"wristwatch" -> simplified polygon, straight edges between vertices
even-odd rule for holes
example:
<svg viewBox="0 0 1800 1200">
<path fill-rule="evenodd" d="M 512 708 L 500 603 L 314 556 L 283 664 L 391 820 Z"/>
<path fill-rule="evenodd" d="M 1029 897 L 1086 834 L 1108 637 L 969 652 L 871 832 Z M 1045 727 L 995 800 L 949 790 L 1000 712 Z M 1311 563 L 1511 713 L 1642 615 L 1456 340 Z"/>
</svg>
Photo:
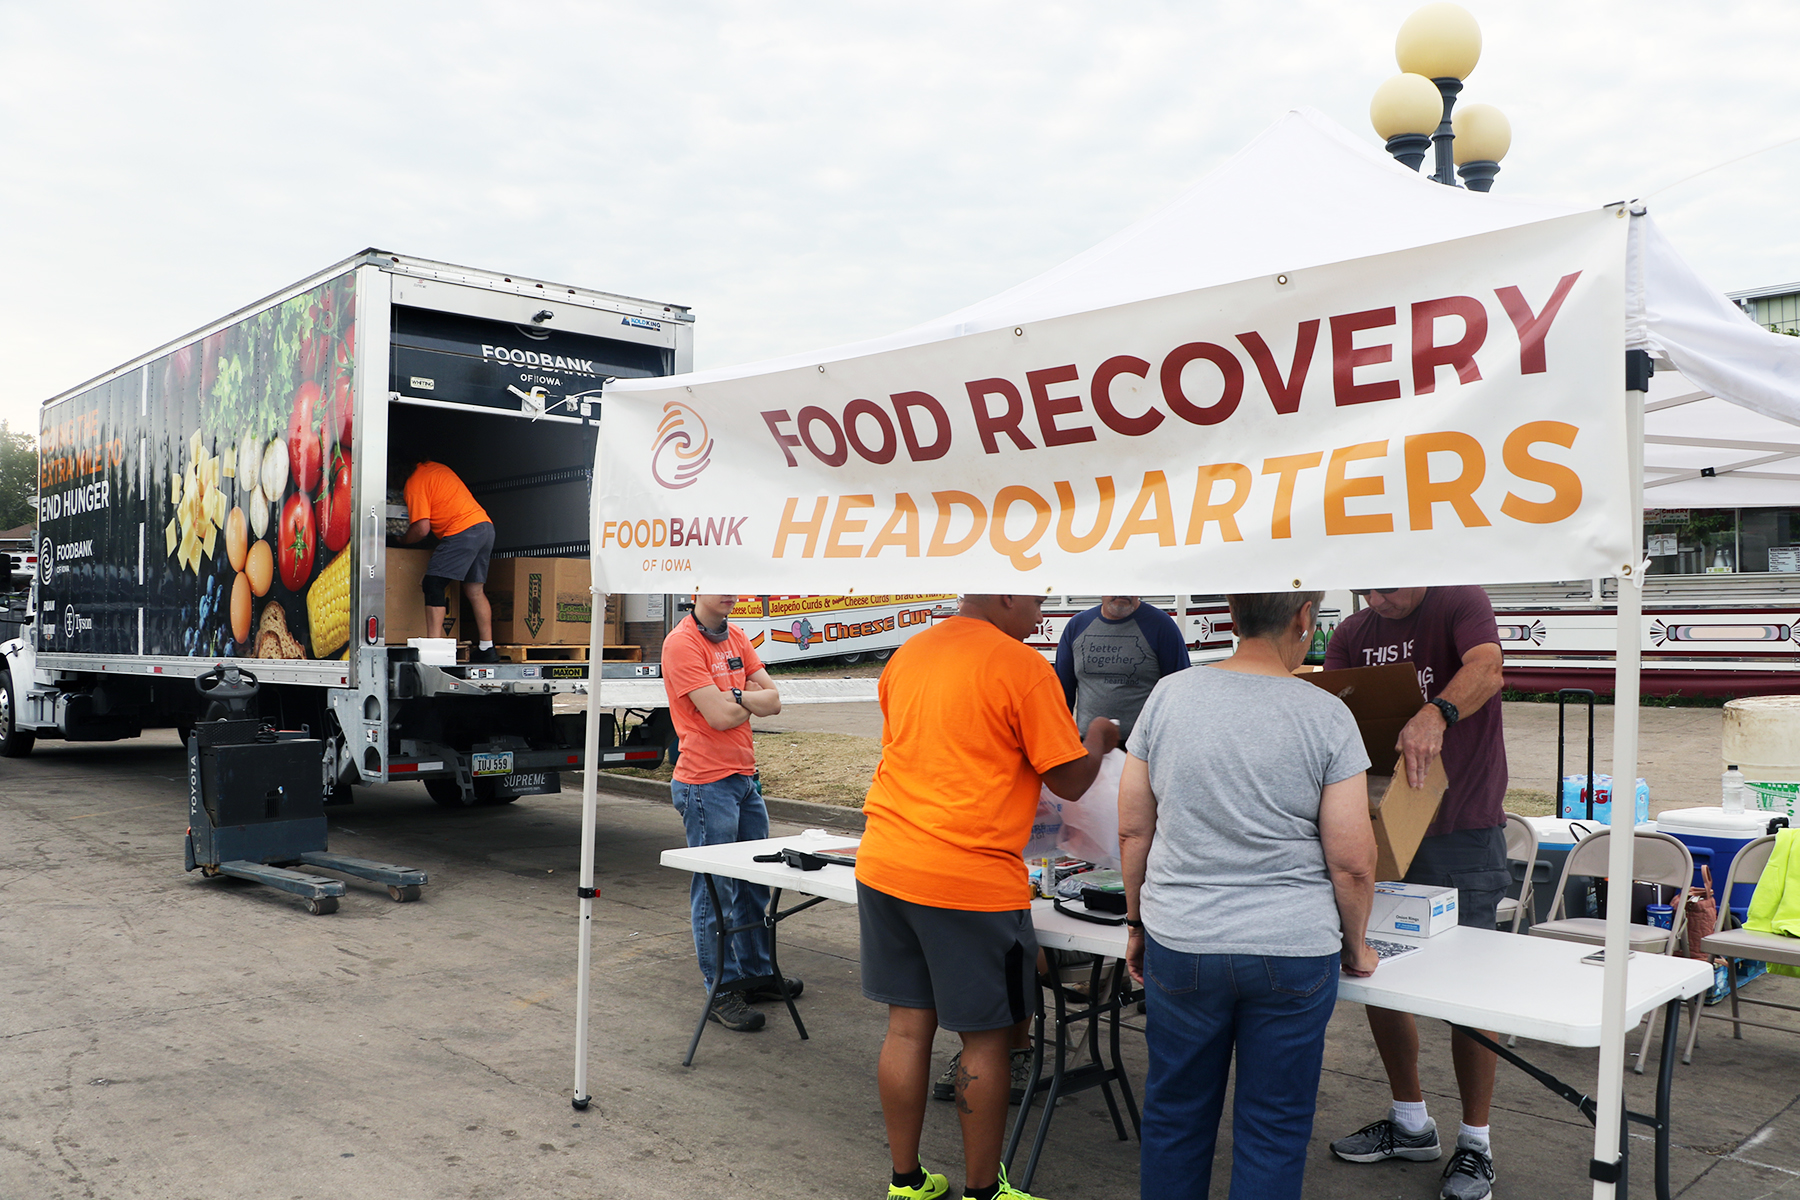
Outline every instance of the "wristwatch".
<svg viewBox="0 0 1800 1200">
<path fill-rule="evenodd" d="M 734 701 L 741 707 L 747 708 L 743 701 L 743 693 L 741 689 L 735 688 L 731 688 L 731 694 Z M 1454 715 L 1450 719 L 1454 722 Z"/>
<path fill-rule="evenodd" d="M 1454 704 L 1440 697 L 1431 699 L 1428 703 L 1438 708 L 1445 720 L 1447 729 L 1454 726 L 1460 718 L 1460 712 Z"/>
</svg>

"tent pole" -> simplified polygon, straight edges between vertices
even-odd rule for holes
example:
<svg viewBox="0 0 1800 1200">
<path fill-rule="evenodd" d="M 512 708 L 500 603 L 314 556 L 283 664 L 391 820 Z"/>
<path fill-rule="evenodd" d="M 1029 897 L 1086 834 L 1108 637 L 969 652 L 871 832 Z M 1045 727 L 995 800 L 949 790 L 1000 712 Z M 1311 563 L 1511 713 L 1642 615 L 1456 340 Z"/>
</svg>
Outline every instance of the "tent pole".
<svg viewBox="0 0 1800 1200">
<path fill-rule="evenodd" d="M 574 1085 L 571 1104 L 578 1112 L 589 1108 L 587 1077 L 593 904 L 597 893 L 594 883 L 594 848 L 596 821 L 599 744 L 598 718 L 604 646 L 606 591 L 602 571 L 592 569 L 587 705 L 584 741 L 580 864 L 578 885 L 579 921 Z M 597 433 L 595 463 L 591 477 L 589 498 L 590 564 L 600 541 L 598 532 L 599 438 Z"/>
<path fill-rule="evenodd" d="M 1646 352 L 1628 350 L 1626 407 L 1630 541 L 1634 562 L 1622 565 L 1618 579 L 1611 826 L 1601 1041 L 1596 1089 L 1597 1105 L 1594 1148 L 1593 1200 L 1613 1200 L 1616 1184 L 1606 1176 L 1617 1173 L 1623 1124 L 1625 1049 L 1625 1011 L 1635 825 L 1635 782 L 1637 778 L 1642 624 L 1642 577 L 1648 565 L 1643 558 L 1643 428 L 1649 364 Z"/>
</svg>

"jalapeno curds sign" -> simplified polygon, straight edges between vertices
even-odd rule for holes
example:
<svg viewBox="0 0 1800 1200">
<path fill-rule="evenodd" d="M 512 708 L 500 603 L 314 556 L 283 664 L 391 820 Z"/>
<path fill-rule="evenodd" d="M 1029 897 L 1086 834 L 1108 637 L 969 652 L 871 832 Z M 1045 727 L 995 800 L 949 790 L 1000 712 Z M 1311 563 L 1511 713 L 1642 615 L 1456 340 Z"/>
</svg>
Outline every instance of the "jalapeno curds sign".
<svg viewBox="0 0 1800 1200">
<path fill-rule="evenodd" d="M 983 592 L 1224 591 L 1593 577 L 1630 560 L 1623 383 L 1625 219 L 1604 209 L 1434 245 L 803 367 L 683 385 L 679 376 L 608 393 L 601 427 L 594 551 L 610 591 L 897 592 L 926 586 Z"/>
</svg>

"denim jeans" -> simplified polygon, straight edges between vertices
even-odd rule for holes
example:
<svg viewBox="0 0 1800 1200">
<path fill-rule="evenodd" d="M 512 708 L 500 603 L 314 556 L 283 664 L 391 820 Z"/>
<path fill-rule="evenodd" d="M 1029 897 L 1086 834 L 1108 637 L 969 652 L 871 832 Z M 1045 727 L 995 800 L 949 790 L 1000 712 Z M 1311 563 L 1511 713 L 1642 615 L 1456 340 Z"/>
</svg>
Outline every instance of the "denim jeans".
<svg viewBox="0 0 1800 1200">
<path fill-rule="evenodd" d="M 1184 954 L 1146 938 L 1145 964 L 1149 1063 L 1142 1120 L 1141 1195 L 1146 1199 L 1208 1198 L 1227 1077 L 1236 1047 L 1236 1081 L 1233 1097 L 1231 1200 L 1278 1200 L 1299 1197 L 1320 1079 L 1325 1029 L 1335 1007 L 1340 955 L 1304 958 Z"/>
<path fill-rule="evenodd" d="M 765 804 L 750 775 L 732 775 L 706 784 L 671 783 L 672 802 L 684 821 L 687 846 L 711 845 L 768 838 L 769 822 Z M 760 923 L 769 900 L 769 888 L 719 876 L 713 876 L 728 928 L 754 924 L 755 928 L 727 939 L 722 990 L 739 980 L 767 976 L 772 973 L 769 933 Z M 695 873 L 691 881 L 690 898 L 693 935 L 704 984 L 710 988 L 716 971 L 713 956 L 716 936 L 713 908 L 705 877 Z"/>
</svg>

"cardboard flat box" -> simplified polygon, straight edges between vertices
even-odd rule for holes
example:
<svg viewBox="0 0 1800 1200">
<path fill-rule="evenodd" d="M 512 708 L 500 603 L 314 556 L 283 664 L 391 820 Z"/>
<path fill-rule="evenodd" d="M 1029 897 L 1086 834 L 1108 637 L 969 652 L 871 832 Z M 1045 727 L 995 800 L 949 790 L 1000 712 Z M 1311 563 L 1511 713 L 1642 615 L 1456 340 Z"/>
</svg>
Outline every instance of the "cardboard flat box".
<svg viewBox="0 0 1800 1200">
<path fill-rule="evenodd" d="M 1457 889 L 1408 884 L 1400 882 L 1378 882 L 1376 886 L 1367 932 L 1377 934 L 1398 934 L 1417 937 L 1430 937 L 1456 926 L 1459 920 Z"/>
<path fill-rule="evenodd" d="M 1404 877 L 1428 827 L 1434 819 L 1447 786 L 1447 778 L 1440 758 L 1432 763 L 1423 786 L 1415 789 L 1408 784 L 1403 767 L 1392 777 L 1370 774 L 1367 778 L 1371 816 L 1378 849 L 1377 881 L 1399 880 Z"/>
<path fill-rule="evenodd" d="M 1346 704 L 1357 723 L 1370 763 L 1368 778 L 1371 814 L 1380 853 L 1376 879 L 1397 880 L 1403 878 L 1448 786 L 1441 759 L 1433 763 L 1423 787 L 1416 790 L 1408 785 L 1396 745 L 1401 730 L 1422 708 L 1424 700 L 1415 667 L 1409 662 L 1317 672 L 1297 677 L 1334 694 Z"/>
<path fill-rule="evenodd" d="M 1320 671 L 1298 677 L 1335 695 L 1347 705 L 1358 724 L 1371 765 L 1369 769 L 1372 775 L 1394 775 L 1397 756 L 1396 743 L 1401 729 L 1419 712 L 1425 701 L 1415 668 L 1409 661 L 1379 666 Z"/>
<path fill-rule="evenodd" d="M 565 558 L 512 558 L 492 561 L 486 591 L 492 610 L 496 643 L 507 645 L 532 644 L 585 644 L 589 641 L 592 617 L 591 570 L 589 560 Z"/>
<path fill-rule="evenodd" d="M 389 645 L 406 645 L 410 638 L 440 636 L 439 631 L 427 631 L 422 582 L 431 554 L 430 549 L 414 547 L 387 547 L 386 552 L 386 594 L 383 623 L 385 643 Z M 454 638 L 457 632 L 461 597 L 460 585 L 446 588 L 446 630 L 440 635 Z"/>
</svg>

